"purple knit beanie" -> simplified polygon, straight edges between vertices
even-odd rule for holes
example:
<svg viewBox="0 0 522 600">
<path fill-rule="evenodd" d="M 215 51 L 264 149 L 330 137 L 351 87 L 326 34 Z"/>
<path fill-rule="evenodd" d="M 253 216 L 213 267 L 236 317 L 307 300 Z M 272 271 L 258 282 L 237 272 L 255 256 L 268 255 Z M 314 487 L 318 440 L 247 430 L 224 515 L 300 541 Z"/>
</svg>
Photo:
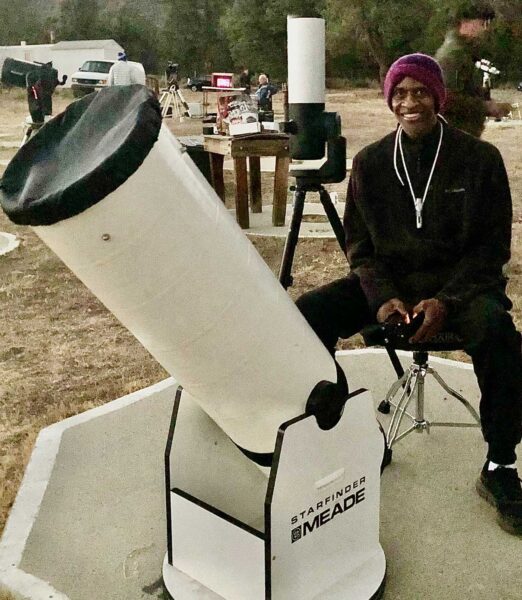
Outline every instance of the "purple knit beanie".
<svg viewBox="0 0 522 600">
<path fill-rule="evenodd" d="M 432 57 L 421 53 L 416 53 L 401 57 L 392 64 L 387 73 L 384 84 L 384 95 L 388 105 L 392 110 L 392 95 L 395 88 L 405 77 L 410 77 L 424 84 L 433 96 L 435 103 L 435 110 L 437 114 L 444 105 L 446 97 L 446 91 L 440 66 Z"/>
</svg>

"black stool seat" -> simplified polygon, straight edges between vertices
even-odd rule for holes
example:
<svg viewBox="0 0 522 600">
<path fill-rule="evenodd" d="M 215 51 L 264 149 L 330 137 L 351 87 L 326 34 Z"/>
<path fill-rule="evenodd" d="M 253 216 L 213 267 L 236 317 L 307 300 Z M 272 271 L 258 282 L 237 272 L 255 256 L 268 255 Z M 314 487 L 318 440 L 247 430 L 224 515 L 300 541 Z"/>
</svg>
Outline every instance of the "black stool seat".
<svg viewBox="0 0 522 600">
<path fill-rule="evenodd" d="M 364 328 L 361 333 L 367 346 L 375 346 L 379 345 L 396 350 L 403 350 L 415 352 L 427 352 L 463 350 L 464 340 L 457 334 L 451 331 L 441 331 L 426 342 L 412 344 L 408 340 L 411 335 L 404 329 L 383 324 L 374 324 Z"/>
</svg>

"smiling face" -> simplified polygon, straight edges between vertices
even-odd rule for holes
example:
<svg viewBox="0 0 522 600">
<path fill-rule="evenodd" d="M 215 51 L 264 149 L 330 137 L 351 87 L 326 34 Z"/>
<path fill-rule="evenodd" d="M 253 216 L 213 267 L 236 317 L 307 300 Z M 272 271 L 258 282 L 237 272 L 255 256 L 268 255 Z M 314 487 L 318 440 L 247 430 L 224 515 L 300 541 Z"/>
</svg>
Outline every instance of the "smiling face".
<svg viewBox="0 0 522 600">
<path fill-rule="evenodd" d="M 406 77 L 396 85 L 392 94 L 392 109 L 399 123 L 403 128 L 406 134 L 412 138 L 419 138 L 430 132 L 437 123 L 434 98 L 424 84 L 410 77 Z"/>
</svg>

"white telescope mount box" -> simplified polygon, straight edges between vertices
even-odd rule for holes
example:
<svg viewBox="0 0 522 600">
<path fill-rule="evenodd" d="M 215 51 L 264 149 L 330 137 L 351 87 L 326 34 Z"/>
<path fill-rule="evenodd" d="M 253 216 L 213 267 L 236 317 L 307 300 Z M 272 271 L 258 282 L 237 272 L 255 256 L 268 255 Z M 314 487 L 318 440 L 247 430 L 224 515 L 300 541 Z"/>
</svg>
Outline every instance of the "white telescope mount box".
<svg viewBox="0 0 522 600">
<path fill-rule="evenodd" d="M 165 454 L 167 526 L 167 550 L 163 566 L 163 584 L 168 597 L 177 600 L 365 600 L 380 598 L 384 592 L 386 561 L 379 539 L 380 470 L 384 449 L 384 438 L 376 421 L 370 392 L 361 389 L 349 395 L 340 422 L 330 430 L 320 429 L 314 416 L 302 415 L 282 424 L 279 430 L 269 474 L 247 457 L 180 386 L 177 391 Z"/>
</svg>

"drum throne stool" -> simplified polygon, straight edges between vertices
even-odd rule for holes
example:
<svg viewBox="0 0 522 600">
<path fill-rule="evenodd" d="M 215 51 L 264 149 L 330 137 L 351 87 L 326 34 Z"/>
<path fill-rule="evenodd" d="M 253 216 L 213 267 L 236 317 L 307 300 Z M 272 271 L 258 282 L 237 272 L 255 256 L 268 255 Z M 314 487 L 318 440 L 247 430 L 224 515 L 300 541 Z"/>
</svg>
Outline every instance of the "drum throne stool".
<svg viewBox="0 0 522 600">
<path fill-rule="evenodd" d="M 397 325 L 379 324 L 366 327 L 362 333 L 366 346 L 384 345 L 398 378 L 391 386 L 378 407 L 379 413 L 388 414 L 394 408 L 386 434 L 387 451 L 385 458 L 386 465 L 391 461 L 393 445 L 414 431 L 430 433 L 430 427 L 458 427 L 463 428 L 480 427 L 480 416 L 470 402 L 457 391 L 448 385 L 437 371 L 429 363 L 429 352 L 463 350 L 463 340 L 457 334 L 447 331 L 442 331 L 425 343 L 412 344 L 407 340 L 412 334 L 405 328 Z M 431 421 L 425 417 L 425 390 L 426 378 L 431 375 L 449 396 L 459 402 L 471 415 L 473 421 Z M 412 363 L 404 370 L 397 355 L 396 350 L 412 351 Z M 405 417 L 410 423 L 404 430 L 400 429 Z"/>
</svg>

